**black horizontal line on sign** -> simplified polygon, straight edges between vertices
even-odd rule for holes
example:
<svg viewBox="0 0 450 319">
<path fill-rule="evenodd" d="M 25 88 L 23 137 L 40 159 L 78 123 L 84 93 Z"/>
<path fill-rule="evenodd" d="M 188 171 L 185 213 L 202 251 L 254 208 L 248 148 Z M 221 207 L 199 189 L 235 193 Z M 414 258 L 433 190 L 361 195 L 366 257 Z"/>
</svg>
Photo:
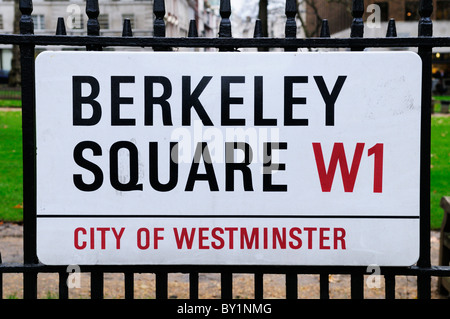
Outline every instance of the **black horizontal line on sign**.
<svg viewBox="0 0 450 319">
<path fill-rule="evenodd" d="M 38 214 L 37 218 L 224 218 L 228 219 L 235 218 L 246 218 L 250 219 L 255 218 L 291 218 L 298 219 L 309 218 L 332 219 L 346 219 L 344 218 L 353 219 L 419 219 L 421 216 L 393 216 L 361 215 L 122 215 L 96 215 L 90 214 L 82 215 L 70 214 L 66 215 L 60 214 L 56 215 L 42 214 Z"/>
</svg>

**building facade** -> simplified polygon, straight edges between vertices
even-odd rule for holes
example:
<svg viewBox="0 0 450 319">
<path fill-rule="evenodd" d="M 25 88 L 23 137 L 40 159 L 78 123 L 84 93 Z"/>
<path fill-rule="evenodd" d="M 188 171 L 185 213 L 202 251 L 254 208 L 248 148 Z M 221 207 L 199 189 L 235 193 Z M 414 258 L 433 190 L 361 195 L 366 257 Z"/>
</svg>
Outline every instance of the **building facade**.
<svg viewBox="0 0 450 319">
<path fill-rule="evenodd" d="M 152 36 L 154 19 L 153 8 L 153 0 L 99 0 L 100 14 L 98 18 L 100 26 L 100 34 L 107 36 L 120 36 L 122 32 L 124 19 L 130 19 L 134 36 Z M 195 19 L 201 36 L 213 36 L 217 31 L 219 20 L 218 11 L 213 8 L 208 0 L 165 0 L 166 13 L 165 17 L 166 29 L 166 37 L 187 37 L 190 20 Z M 32 16 L 34 24 L 34 34 L 55 34 L 58 17 L 64 18 L 67 35 L 81 35 L 86 34 L 86 25 L 88 18 L 85 12 L 86 0 L 34 0 Z M 8 34 L 19 32 L 14 30 L 14 20 L 15 12 L 13 0 L 0 0 L 0 33 Z M 12 45 L 0 45 L 0 70 L 9 71 L 11 67 L 12 51 Z M 64 49 L 45 47 L 36 49 Z"/>
</svg>

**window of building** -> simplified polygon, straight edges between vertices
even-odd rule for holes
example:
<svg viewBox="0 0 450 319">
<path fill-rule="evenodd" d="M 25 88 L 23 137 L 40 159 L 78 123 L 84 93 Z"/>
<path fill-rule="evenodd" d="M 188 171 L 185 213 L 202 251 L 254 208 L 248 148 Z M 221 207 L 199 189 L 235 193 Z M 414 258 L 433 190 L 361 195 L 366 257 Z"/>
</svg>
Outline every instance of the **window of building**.
<svg viewBox="0 0 450 319">
<path fill-rule="evenodd" d="M 4 28 L 3 23 L 3 15 L 0 15 L 0 29 L 3 29 Z"/>
<path fill-rule="evenodd" d="M 34 30 L 44 30 L 45 28 L 45 19 L 43 14 L 36 14 L 38 15 L 33 15 L 31 16 L 34 24 Z"/>
<path fill-rule="evenodd" d="M 405 21 L 418 21 L 420 17 L 419 14 L 418 9 L 419 11 L 419 1 L 406 1 L 405 4 Z"/>
<path fill-rule="evenodd" d="M 436 4 L 436 20 L 450 20 L 450 1 L 437 1 Z"/>
<path fill-rule="evenodd" d="M 100 27 L 100 29 L 109 29 L 109 15 L 107 14 L 101 14 L 98 16 L 98 20 Z"/>
<path fill-rule="evenodd" d="M 131 28 L 134 29 L 135 25 L 135 19 L 134 14 L 122 14 L 122 21 L 124 21 L 126 19 L 130 20 Z"/>
</svg>

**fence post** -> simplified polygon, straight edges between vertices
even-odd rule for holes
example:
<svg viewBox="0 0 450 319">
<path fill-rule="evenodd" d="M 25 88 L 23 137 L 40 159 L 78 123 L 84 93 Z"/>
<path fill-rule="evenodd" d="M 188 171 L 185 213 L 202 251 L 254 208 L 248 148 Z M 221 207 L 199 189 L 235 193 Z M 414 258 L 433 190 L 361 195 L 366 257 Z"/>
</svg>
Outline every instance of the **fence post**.
<svg viewBox="0 0 450 319">
<path fill-rule="evenodd" d="M 285 38 L 296 38 L 297 30 L 297 26 L 295 18 L 297 13 L 297 2 L 294 0 L 286 0 L 285 9 L 286 20 L 285 27 Z M 297 51 L 297 48 L 293 48 L 289 47 L 290 48 L 284 48 L 285 51 L 293 51 L 293 52 Z"/>
<path fill-rule="evenodd" d="M 286 299 L 297 299 L 298 297 L 298 278 L 297 273 L 293 273 L 289 272 L 290 273 L 287 273 L 285 278 L 286 284 Z"/>
<path fill-rule="evenodd" d="M 364 31 L 364 25 L 362 17 L 364 13 L 364 1 L 362 0 L 353 0 L 352 7 L 352 14 L 353 18 L 351 26 L 351 37 L 363 37 Z"/>
<path fill-rule="evenodd" d="M 134 273 L 132 272 L 128 272 L 128 271 L 124 273 L 124 277 L 125 283 L 124 282 L 125 290 L 125 299 L 134 299 Z"/>
<path fill-rule="evenodd" d="M 220 13 L 221 19 L 219 27 L 219 38 L 232 38 L 231 22 L 229 18 L 231 14 L 231 9 L 230 0 L 220 0 Z M 227 47 L 225 48 L 220 48 L 219 51 L 234 51 L 234 47 Z"/>
<path fill-rule="evenodd" d="M 165 1 L 163 0 L 155 0 L 153 6 L 153 12 L 155 16 L 155 19 L 153 24 L 153 28 L 154 32 L 153 33 L 154 37 L 162 37 L 162 38 L 166 37 L 166 26 L 164 21 L 164 17 L 166 13 L 165 6 Z M 154 52 L 155 51 L 171 51 L 171 49 L 170 48 L 158 47 L 153 47 Z"/>
<path fill-rule="evenodd" d="M 364 1 L 362 0 L 353 0 L 352 10 L 352 14 L 353 18 L 351 26 L 351 32 L 350 37 L 353 38 L 362 38 L 364 34 L 364 25 L 362 17 L 364 13 Z M 352 46 L 351 51 L 363 51 L 365 47 L 353 47 Z"/>
<path fill-rule="evenodd" d="M 154 34 L 155 37 L 165 37 L 166 35 L 166 31 L 164 19 L 165 13 L 166 13 L 165 8 L 165 4 L 164 0 L 155 0 L 154 3 L 153 8 L 153 12 L 155 16 L 155 19 L 153 24 Z"/>
<path fill-rule="evenodd" d="M 23 228 L 24 264 L 34 264 L 38 262 L 36 254 L 36 187 L 35 156 L 36 152 L 35 129 L 35 73 L 34 50 L 35 48 L 33 44 L 20 44 L 21 73 L 22 99 L 22 113 L 23 169 L 23 218 L 24 224 Z M 20 0 L 19 4 L 19 8 L 22 14 L 20 21 L 20 33 L 23 35 L 34 35 L 34 26 L 31 14 L 33 10 L 32 0 Z M 37 298 L 37 273 L 33 272 L 25 272 L 23 277 L 24 281 L 24 299 L 33 299 Z"/>
<path fill-rule="evenodd" d="M 223 271 L 225 272 L 221 272 L 221 298 L 224 299 L 232 299 L 232 273 L 227 271 Z"/>
<path fill-rule="evenodd" d="M 168 273 L 164 271 L 159 271 L 155 273 L 155 287 L 156 291 L 155 295 L 156 299 L 167 299 L 168 297 Z"/>
<path fill-rule="evenodd" d="M 329 274 L 327 273 L 320 273 L 320 299 L 329 299 Z"/>
<path fill-rule="evenodd" d="M 432 94 L 431 90 L 432 78 L 432 47 L 426 46 L 419 46 L 419 55 L 422 60 L 422 94 L 421 133 L 421 147 L 420 188 L 420 255 L 418 263 L 418 267 L 431 267 L 430 254 L 430 161 L 431 143 L 430 139 L 431 133 L 431 104 Z M 420 20 L 418 33 L 419 37 L 433 37 L 431 15 L 433 11 L 433 0 L 421 0 L 419 7 Z M 418 275 L 418 297 L 422 299 L 431 299 L 431 279 L 429 275 Z"/>
<path fill-rule="evenodd" d="M 91 299 L 103 299 L 104 295 L 104 275 L 102 271 L 98 271 L 96 270 L 91 272 L 91 279 L 90 277 L 91 283 Z"/>
<path fill-rule="evenodd" d="M 354 299 L 363 299 L 364 293 L 364 277 L 363 273 L 357 272 L 355 272 L 351 274 L 351 298 Z"/>
<path fill-rule="evenodd" d="M 261 272 L 255 272 L 254 275 L 254 298 L 259 300 L 264 298 L 264 274 Z"/>
<path fill-rule="evenodd" d="M 199 273 L 197 272 L 190 272 L 189 275 L 189 298 L 195 300 L 199 299 L 198 298 L 199 284 Z"/>
<path fill-rule="evenodd" d="M 99 12 L 100 14 L 98 0 L 86 0 L 86 13 L 88 17 L 87 26 L 87 32 L 88 36 L 99 36 L 100 34 L 100 26 L 98 20 Z M 86 47 L 87 51 L 101 51 L 102 47 L 98 45 L 89 45 Z"/>
</svg>

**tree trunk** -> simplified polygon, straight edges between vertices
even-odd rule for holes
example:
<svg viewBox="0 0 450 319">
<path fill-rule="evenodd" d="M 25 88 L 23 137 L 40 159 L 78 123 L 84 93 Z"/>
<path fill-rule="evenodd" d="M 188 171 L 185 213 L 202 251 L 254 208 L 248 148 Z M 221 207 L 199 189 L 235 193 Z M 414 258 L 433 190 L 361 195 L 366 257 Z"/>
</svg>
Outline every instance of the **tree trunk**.
<svg viewBox="0 0 450 319">
<path fill-rule="evenodd" d="M 268 12 L 267 8 L 268 4 L 268 0 L 260 0 L 259 3 L 259 9 L 258 18 L 261 22 L 261 33 L 262 37 L 267 37 L 268 35 Z M 264 48 L 260 47 L 259 49 L 258 47 L 258 51 L 269 51 L 268 48 Z"/>
<path fill-rule="evenodd" d="M 258 16 L 261 21 L 262 35 L 263 37 L 267 37 L 268 35 L 268 13 L 267 8 L 268 4 L 268 0 L 260 0 L 259 3 L 259 12 Z"/>
</svg>

